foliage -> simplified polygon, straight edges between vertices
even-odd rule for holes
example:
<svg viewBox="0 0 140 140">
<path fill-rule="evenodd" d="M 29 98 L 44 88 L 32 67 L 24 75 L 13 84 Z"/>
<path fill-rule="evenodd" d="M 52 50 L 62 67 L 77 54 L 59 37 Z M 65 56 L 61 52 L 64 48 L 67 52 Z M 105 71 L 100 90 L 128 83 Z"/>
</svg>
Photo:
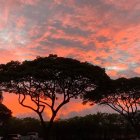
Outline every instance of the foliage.
<svg viewBox="0 0 140 140">
<path fill-rule="evenodd" d="M 47 106 L 51 110 L 52 114 L 48 128 L 50 128 L 59 110 L 73 98 L 82 97 L 85 93 L 90 92 L 94 90 L 99 86 L 110 79 L 106 74 L 104 69 L 97 66 L 92 65 L 86 62 L 80 62 L 80 61 L 68 58 L 58 57 L 55 55 L 51 55 L 43 58 L 39 57 L 32 61 L 24 61 L 23 63 L 15 62 L 14 61 L 10 62 L 5 65 L 0 66 L 1 71 L 0 72 L 0 78 L 4 86 L 6 91 L 18 94 L 19 98 L 18 100 L 21 105 L 30 109 L 36 112 L 39 116 L 44 130 L 47 128 L 44 122 L 42 114 Z M 29 104 L 25 104 L 25 101 L 28 96 L 37 107 L 30 106 Z"/>
<path fill-rule="evenodd" d="M 0 104 L 0 124 L 2 124 L 9 119 L 12 115 L 11 109 L 10 111 L 6 106 L 1 103 Z"/>
<path fill-rule="evenodd" d="M 95 102 L 101 104 L 107 105 L 117 112 L 124 116 L 127 121 L 134 127 L 135 131 L 137 131 L 140 125 L 139 111 L 140 107 L 140 78 L 136 77 L 134 78 L 127 79 L 125 78 L 120 78 L 116 80 L 111 80 L 108 84 L 104 86 L 106 88 L 101 88 L 101 87 L 97 89 L 92 93 L 85 95 L 85 101 L 88 102 L 88 101 Z M 93 95 L 95 91 L 98 96 L 99 97 L 93 96 Z"/>
</svg>

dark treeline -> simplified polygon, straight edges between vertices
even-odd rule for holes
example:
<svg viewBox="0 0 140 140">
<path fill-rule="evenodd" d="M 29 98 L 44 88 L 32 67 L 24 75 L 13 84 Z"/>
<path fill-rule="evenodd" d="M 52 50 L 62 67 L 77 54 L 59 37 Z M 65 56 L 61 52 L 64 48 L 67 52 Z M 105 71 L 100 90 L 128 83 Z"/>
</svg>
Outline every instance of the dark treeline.
<svg viewBox="0 0 140 140">
<path fill-rule="evenodd" d="M 78 139 L 83 140 L 92 140 L 101 139 L 105 140 L 114 139 L 131 139 L 135 137 L 134 131 L 133 130 L 131 126 L 121 115 L 117 114 L 98 113 L 93 115 L 88 115 L 84 117 L 76 117 L 64 120 L 61 120 L 55 121 L 52 130 L 53 132 L 52 136 L 50 133 L 52 139 L 55 140 L 74 140 Z M 9 133 L 19 133 L 23 135 L 25 135 L 29 132 L 33 132 L 34 131 L 38 132 L 40 136 L 43 134 L 40 123 L 40 121 L 34 118 L 26 118 L 22 119 L 16 118 L 11 118 L 7 123 L 1 127 L 0 128 L 0 135 L 6 135 Z"/>
</svg>

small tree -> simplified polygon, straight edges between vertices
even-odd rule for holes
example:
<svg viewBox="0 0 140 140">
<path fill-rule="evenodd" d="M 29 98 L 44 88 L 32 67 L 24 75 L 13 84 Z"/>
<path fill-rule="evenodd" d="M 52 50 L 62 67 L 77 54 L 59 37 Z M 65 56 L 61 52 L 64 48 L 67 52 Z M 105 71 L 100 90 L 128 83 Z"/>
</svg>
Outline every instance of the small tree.
<svg viewBox="0 0 140 140">
<path fill-rule="evenodd" d="M 99 96 L 97 97 L 92 94 L 87 94 L 85 97 L 85 102 L 90 101 L 105 105 L 109 106 L 110 107 L 114 110 L 120 114 L 125 117 L 125 118 L 132 126 L 135 130 L 138 136 L 138 128 L 140 124 L 139 112 L 140 110 L 140 78 L 133 78 L 129 79 L 123 78 L 118 78 L 120 79 L 110 81 L 110 83 L 102 88 L 101 87 L 92 92 L 95 94 L 94 92 L 98 93 Z"/>
<path fill-rule="evenodd" d="M 2 104 L 3 97 L 1 92 L 0 95 L 0 125 L 4 125 L 2 124 L 7 121 L 12 115 L 11 109 L 10 111 L 5 105 Z"/>
<path fill-rule="evenodd" d="M 1 126 L 5 121 L 7 121 L 12 115 L 11 109 L 10 111 L 6 106 L 1 103 L 0 104 L 0 122 Z"/>
<path fill-rule="evenodd" d="M 7 91 L 15 93 L 19 95 L 19 100 L 18 100 L 21 105 L 30 109 L 37 113 L 41 121 L 44 131 L 44 135 L 46 134 L 46 129 L 48 133 L 49 133 L 55 118 L 59 110 L 73 98 L 77 98 L 84 95 L 87 92 L 95 90 L 100 84 L 102 82 L 102 78 L 108 80 L 108 76 L 105 74 L 105 70 L 97 66 L 94 66 L 90 64 L 85 62 L 81 62 L 68 58 L 58 57 L 55 55 L 51 55 L 48 57 L 43 58 L 39 57 L 32 61 L 25 61 L 22 63 L 16 62 L 12 62 L 8 63 L 4 66 L 2 66 L 0 75 L 2 79 L 4 79 Z M 47 128 L 42 115 L 46 106 L 51 110 L 52 114 Z M 36 108 L 30 105 L 25 103 L 27 97 L 30 97 L 31 101 L 36 105 Z M 44 136 L 45 139 L 48 136 Z"/>
</svg>

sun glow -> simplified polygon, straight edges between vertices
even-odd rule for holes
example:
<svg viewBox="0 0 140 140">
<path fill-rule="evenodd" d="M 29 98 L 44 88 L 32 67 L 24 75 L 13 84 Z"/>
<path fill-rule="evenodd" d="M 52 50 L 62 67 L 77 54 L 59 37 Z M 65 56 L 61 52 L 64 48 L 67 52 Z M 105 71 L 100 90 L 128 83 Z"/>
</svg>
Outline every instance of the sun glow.
<svg viewBox="0 0 140 140">
<path fill-rule="evenodd" d="M 127 69 L 122 67 L 116 66 L 109 66 L 105 68 L 107 69 L 105 70 L 110 70 L 123 71 Z"/>
</svg>

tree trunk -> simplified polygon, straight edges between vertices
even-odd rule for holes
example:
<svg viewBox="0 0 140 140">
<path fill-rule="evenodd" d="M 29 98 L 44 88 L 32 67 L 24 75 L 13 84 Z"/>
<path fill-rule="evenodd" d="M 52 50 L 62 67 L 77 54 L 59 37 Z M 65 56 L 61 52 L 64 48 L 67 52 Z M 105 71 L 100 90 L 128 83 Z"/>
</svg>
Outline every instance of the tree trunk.
<svg viewBox="0 0 140 140">
<path fill-rule="evenodd" d="M 47 128 L 48 140 L 49 140 L 52 134 L 52 131 L 51 131 L 55 117 L 56 117 L 56 113 L 53 113 L 53 114 L 49 122 L 48 123 Z"/>
<path fill-rule="evenodd" d="M 135 133 L 138 139 L 139 138 L 140 138 L 138 125 L 136 124 L 133 125 L 133 126 Z"/>
<path fill-rule="evenodd" d="M 133 128 L 133 129 L 135 132 L 136 137 L 139 138 L 140 138 L 138 126 L 137 122 L 133 121 L 133 119 L 127 119 L 129 123 L 130 123 Z"/>
<path fill-rule="evenodd" d="M 41 123 L 43 134 L 43 139 L 45 140 L 49 140 L 49 133 L 47 131 L 47 127 L 45 122 L 41 113 L 38 113 Z"/>
<path fill-rule="evenodd" d="M 55 114 L 54 112 L 49 122 L 48 123 L 47 127 L 46 124 L 43 118 L 41 113 L 38 113 L 40 119 L 43 132 L 43 139 L 45 140 L 49 140 L 50 138 L 51 130 L 54 120 L 56 116 L 56 112 Z"/>
</svg>

